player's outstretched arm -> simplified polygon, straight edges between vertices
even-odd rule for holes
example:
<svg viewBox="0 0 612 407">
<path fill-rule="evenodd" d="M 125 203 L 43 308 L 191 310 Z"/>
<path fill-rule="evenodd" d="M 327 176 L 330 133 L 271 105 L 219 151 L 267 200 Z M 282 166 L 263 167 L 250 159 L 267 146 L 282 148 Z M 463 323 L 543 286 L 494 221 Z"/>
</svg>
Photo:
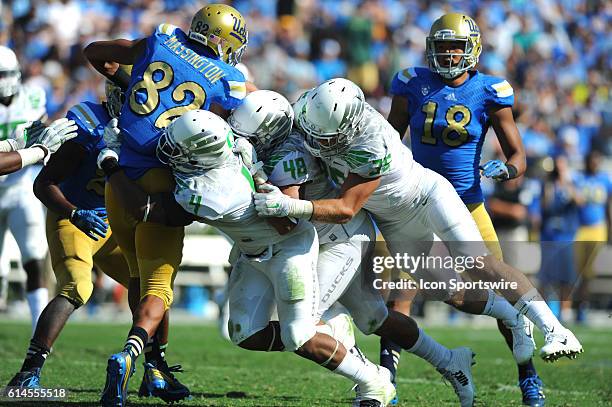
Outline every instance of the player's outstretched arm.
<svg viewBox="0 0 612 407">
<path fill-rule="evenodd" d="M 408 111 L 408 100 L 406 97 L 395 95 L 392 99 L 392 103 L 390 111 L 387 120 L 391 125 L 399 134 L 401 139 L 403 138 L 409 126 L 410 118 Z"/>
<path fill-rule="evenodd" d="M 524 174 L 526 167 L 526 156 L 523 144 L 510 107 L 503 107 L 489 111 L 489 115 L 491 120 L 492 126 L 497 136 L 506 159 L 506 166 L 508 169 L 508 179 L 515 178 Z"/>
<path fill-rule="evenodd" d="M 65 119 L 59 119 L 47 126 L 38 121 L 34 122 L 25 123 L 18 126 L 15 132 L 15 138 L 0 141 L 0 175 L 6 175 L 17 171 L 27 166 L 42 161 L 46 164 L 51 154 L 55 153 L 61 144 L 77 136 L 75 122 Z"/>
<path fill-rule="evenodd" d="M 6 175 L 17 171 L 22 168 L 22 159 L 20 155 L 17 151 L 12 151 L 10 152 L 0 152 L 0 175 Z M 41 148 L 41 160 L 44 156 L 44 152 Z"/>
<path fill-rule="evenodd" d="M 105 41 L 99 41 L 93 42 L 86 46 L 83 52 L 85 56 L 95 69 L 100 73 L 114 82 L 118 81 L 114 76 L 117 71 L 117 64 L 133 65 L 146 50 L 146 38 L 132 40 L 120 39 Z M 126 84 L 121 83 L 116 83 L 121 86 Z"/>
<path fill-rule="evenodd" d="M 256 208 L 259 215 L 269 217 L 282 217 L 287 216 L 297 218 L 304 218 L 327 223 L 347 223 L 355 216 L 380 184 L 380 177 L 374 178 L 364 178 L 355 174 L 350 174 L 343 184 L 339 198 L 311 201 L 296 199 L 283 194 L 277 187 L 267 184 L 260 186 L 260 192 L 254 194 Z"/>
</svg>

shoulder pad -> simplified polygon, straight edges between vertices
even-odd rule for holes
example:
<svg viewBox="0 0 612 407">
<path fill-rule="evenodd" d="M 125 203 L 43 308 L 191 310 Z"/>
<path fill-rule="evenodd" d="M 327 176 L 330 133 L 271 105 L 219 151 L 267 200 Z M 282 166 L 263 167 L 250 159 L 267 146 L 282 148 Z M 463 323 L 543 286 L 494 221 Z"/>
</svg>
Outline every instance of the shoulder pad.
<svg viewBox="0 0 612 407">
<path fill-rule="evenodd" d="M 90 107 L 85 103 L 80 103 L 70 108 L 66 116 L 71 119 L 75 120 L 78 126 L 90 133 L 93 133 L 96 128 L 100 125 L 105 125 Z"/>
<path fill-rule="evenodd" d="M 512 86 L 505 80 L 501 80 L 498 78 L 492 78 L 497 80 L 490 82 L 490 86 L 492 89 L 495 96 L 499 98 L 503 98 L 512 96 L 514 92 Z"/>
<path fill-rule="evenodd" d="M 414 67 L 410 67 L 400 71 L 398 71 L 397 76 L 398 80 L 402 82 L 407 84 L 412 78 L 417 76 L 416 70 Z"/>
<path fill-rule="evenodd" d="M 22 90 L 27 98 L 32 109 L 44 109 L 46 104 L 46 94 L 43 88 L 39 86 L 31 85 L 24 85 Z"/>
<path fill-rule="evenodd" d="M 155 33 L 156 34 L 161 34 L 171 36 L 178 28 L 178 27 L 171 24 L 163 23 L 156 28 Z"/>
<path fill-rule="evenodd" d="M 244 81 L 234 80 L 227 80 L 228 87 L 229 91 L 229 96 L 240 100 L 245 98 L 247 93 L 246 88 L 246 84 Z"/>
</svg>

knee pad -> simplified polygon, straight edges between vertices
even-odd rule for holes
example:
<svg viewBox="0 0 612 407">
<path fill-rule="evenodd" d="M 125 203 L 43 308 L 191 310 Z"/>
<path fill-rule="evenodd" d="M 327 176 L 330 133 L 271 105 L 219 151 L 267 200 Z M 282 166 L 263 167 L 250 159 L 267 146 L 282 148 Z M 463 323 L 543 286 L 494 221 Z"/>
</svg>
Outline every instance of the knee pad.
<svg viewBox="0 0 612 407">
<path fill-rule="evenodd" d="M 302 321 L 295 321 L 285 325 L 281 325 L 281 339 L 285 348 L 285 350 L 293 352 L 300 348 L 305 343 L 313 337 L 317 333 L 315 324 L 306 324 Z"/>
<path fill-rule="evenodd" d="M 93 291 L 93 283 L 90 281 L 80 281 L 76 282 L 71 282 L 62 286 L 58 294 L 66 298 L 74 305 L 78 308 L 87 303 L 91 296 Z"/>
</svg>

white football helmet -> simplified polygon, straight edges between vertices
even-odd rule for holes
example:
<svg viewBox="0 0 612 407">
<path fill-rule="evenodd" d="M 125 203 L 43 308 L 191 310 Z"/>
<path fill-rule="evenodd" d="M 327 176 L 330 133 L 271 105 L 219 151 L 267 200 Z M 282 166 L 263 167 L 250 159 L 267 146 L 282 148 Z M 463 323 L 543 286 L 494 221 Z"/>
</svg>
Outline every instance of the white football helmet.
<svg viewBox="0 0 612 407">
<path fill-rule="evenodd" d="M 228 122 L 235 134 L 247 138 L 252 143 L 260 160 L 265 160 L 270 153 L 286 139 L 292 128 L 294 117 L 293 110 L 287 99 L 279 93 L 268 90 L 259 90 L 248 94 L 241 105 L 233 111 L 228 118 Z"/>
<path fill-rule="evenodd" d="M 194 174 L 208 169 L 221 167 L 233 157 L 232 148 L 234 137 L 230 126 L 220 117 L 211 112 L 203 110 L 193 110 L 185 113 L 171 123 L 163 130 L 156 149 L 157 156 L 160 161 L 168 165 L 175 171 L 185 174 Z"/>
<path fill-rule="evenodd" d="M 323 83 L 308 93 L 307 100 L 298 117 L 299 126 L 306 136 L 305 146 L 313 155 L 321 157 L 331 157 L 344 151 L 349 147 L 350 143 L 359 130 L 364 113 L 365 99 L 362 91 L 355 83 L 343 78 L 334 78 Z"/>
<path fill-rule="evenodd" d="M 0 46 L 0 97 L 10 97 L 17 93 L 21 82 L 21 74 L 19 64 L 15 53 L 9 48 L 5 46 Z"/>
<path fill-rule="evenodd" d="M 292 106 L 294 113 L 294 126 L 297 127 L 299 126 L 298 119 L 303 109 L 306 104 L 308 95 L 315 88 L 312 88 L 302 93 L 299 97 L 292 105 Z"/>
</svg>

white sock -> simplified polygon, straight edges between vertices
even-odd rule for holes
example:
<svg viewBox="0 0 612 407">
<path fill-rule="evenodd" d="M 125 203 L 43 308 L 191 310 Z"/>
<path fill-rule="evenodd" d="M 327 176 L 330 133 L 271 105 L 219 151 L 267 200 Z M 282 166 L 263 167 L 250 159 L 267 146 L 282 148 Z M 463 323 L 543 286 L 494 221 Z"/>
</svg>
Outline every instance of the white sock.
<svg viewBox="0 0 612 407">
<path fill-rule="evenodd" d="M 532 290 L 522 296 L 517 302 L 514 307 L 521 313 L 523 314 L 530 320 L 544 333 L 546 333 L 557 327 L 563 328 L 542 297 L 534 287 Z"/>
<path fill-rule="evenodd" d="M 379 375 L 376 365 L 370 362 L 365 362 L 355 355 L 347 351 L 346 355 L 338 367 L 333 372 L 347 378 L 358 384 L 363 386 L 375 379 Z"/>
<path fill-rule="evenodd" d="M 26 294 L 28 304 L 31 312 L 32 326 L 32 332 L 34 333 L 38 319 L 40 315 L 46 306 L 48 302 L 48 292 L 47 288 L 38 288 Z"/>
<path fill-rule="evenodd" d="M 424 359 L 437 368 L 443 368 L 447 366 L 451 358 L 451 354 L 450 350 L 437 342 L 432 338 L 426 334 L 423 330 L 419 328 L 419 336 L 414 346 L 410 349 L 408 351 Z"/>
<path fill-rule="evenodd" d="M 516 325 L 517 321 L 518 311 L 504 298 L 491 290 L 487 290 L 489 295 L 483 314 L 502 321 L 508 327 L 512 327 Z"/>
</svg>

